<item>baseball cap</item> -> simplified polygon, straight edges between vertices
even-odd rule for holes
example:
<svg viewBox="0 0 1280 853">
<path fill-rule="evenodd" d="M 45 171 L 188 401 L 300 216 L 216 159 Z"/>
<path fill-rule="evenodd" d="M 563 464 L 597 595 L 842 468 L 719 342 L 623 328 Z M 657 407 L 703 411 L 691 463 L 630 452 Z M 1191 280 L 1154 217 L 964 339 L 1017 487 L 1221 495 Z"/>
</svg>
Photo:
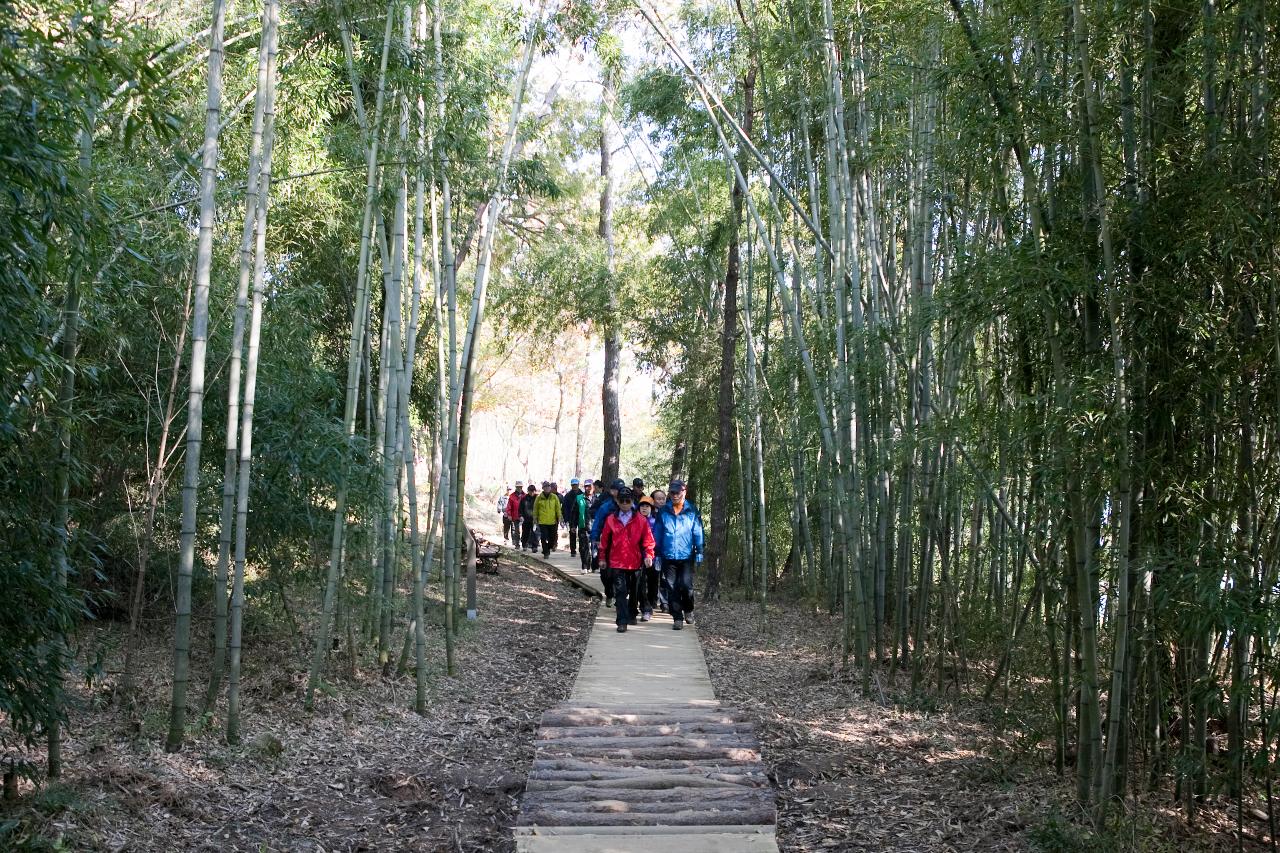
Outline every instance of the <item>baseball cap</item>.
<svg viewBox="0 0 1280 853">
<path fill-rule="evenodd" d="M 648 505 L 652 507 L 654 504 L 653 500 L 647 496 L 643 496 L 639 501 L 639 505 Z"/>
<path fill-rule="evenodd" d="M 633 502 L 633 495 L 629 491 L 621 490 L 618 496 L 618 503 L 628 502 L 627 503 Z"/>
<path fill-rule="evenodd" d="M 516 481 L 514 485 L 518 488 L 522 488 L 524 484 L 523 483 L 522 481 Z"/>
<path fill-rule="evenodd" d="M 615 489 L 620 491 L 625 490 L 627 486 L 624 480 L 620 478 L 613 481 L 610 488 Z"/>
<path fill-rule="evenodd" d="M 578 485 L 581 483 L 580 482 L 579 478 L 575 477 L 570 479 L 570 485 Z"/>
<path fill-rule="evenodd" d="M 670 481 L 668 488 L 669 493 L 684 491 L 685 485 L 683 481 L 678 479 Z"/>
<path fill-rule="evenodd" d="M 644 487 L 645 483 L 641 478 L 638 477 L 633 479 L 632 484 L 632 488 L 640 488 Z"/>
</svg>

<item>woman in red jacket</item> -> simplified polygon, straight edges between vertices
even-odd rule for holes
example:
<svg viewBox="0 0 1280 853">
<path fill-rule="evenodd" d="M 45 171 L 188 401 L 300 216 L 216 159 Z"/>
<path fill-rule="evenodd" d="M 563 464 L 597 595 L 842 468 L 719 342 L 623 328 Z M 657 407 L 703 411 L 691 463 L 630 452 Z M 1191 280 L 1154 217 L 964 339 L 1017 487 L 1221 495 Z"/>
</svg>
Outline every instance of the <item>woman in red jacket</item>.
<svg viewBox="0 0 1280 853">
<path fill-rule="evenodd" d="M 654 539 L 647 520 L 634 509 L 633 496 L 624 489 L 618 492 L 617 509 L 606 518 L 599 541 L 599 553 L 602 563 L 613 570 L 613 595 L 616 606 L 617 632 L 624 633 L 629 625 L 637 625 L 640 605 L 638 592 L 640 569 L 652 566 L 655 549 Z"/>
</svg>

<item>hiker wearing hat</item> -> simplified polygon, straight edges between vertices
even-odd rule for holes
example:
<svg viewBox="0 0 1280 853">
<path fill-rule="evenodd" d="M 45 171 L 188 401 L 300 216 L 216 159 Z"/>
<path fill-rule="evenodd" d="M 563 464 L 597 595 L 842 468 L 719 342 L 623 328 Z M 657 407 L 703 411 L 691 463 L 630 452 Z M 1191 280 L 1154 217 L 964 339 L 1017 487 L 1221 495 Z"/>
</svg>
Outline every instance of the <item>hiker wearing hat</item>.
<svg viewBox="0 0 1280 853">
<path fill-rule="evenodd" d="M 695 565 L 702 563 L 704 534 L 702 522 L 695 506 L 686 499 L 684 482 L 674 479 L 668 486 L 668 502 L 662 507 L 655 526 L 656 552 L 660 558 L 670 591 L 668 605 L 674 621 L 673 628 L 680 631 L 684 623 L 693 624 L 693 609 L 694 605 L 693 576 Z"/>
<path fill-rule="evenodd" d="M 652 619 L 653 612 L 658 602 L 659 581 L 660 577 L 659 559 L 656 554 L 652 565 L 644 567 L 641 571 L 640 595 L 641 611 L 640 620 L 646 622 Z M 657 520 L 653 498 L 644 495 L 639 501 L 637 509 L 649 524 L 651 532 L 655 532 Z"/>
<path fill-rule="evenodd" d="M 524 491 L 522 481 L 517 481 L 513 490 L 509 490 L 505 508 L 507 522 L 503 529 L 508 531 L 512 546 L 518 549 L 521 545 L 521 521 L 520 506 Z"/>
<path fill-rule="evenodd" d="M 521 545 L 524 550 L 536 551 L 538 547 L 538 531 L 534 519 L 534 505 L 537 498 L 537 488 L 531 483 L 522 497 L 519 507 L 522 526 L 522 534 Z"/>
<path fill-rule="evenodd" d="M 652 566 L 654 558 L 654 538 L 647 519 L 636 511 L 632 494 L 624 487 L 617 495 L 615 509 L 605 517 L 599 544 L 602 564 L 610 570 L 616 610 L 617 632 L 625 633 L 629 625 L 637 625 L 640 608 L 639 591 L 641 570 Z"/>
<path fill-rule="evenodd" d="M 506 513 L 506 508 L 511 491 L 511 487 L 508 486 L 498 495 L 496 503 L 496 510 L 499 515 L 503 536 L 504 543 L 509 537 L 510 527 L 510 520 Z"/>
<path fill-rule="evenodd" d="M 584 575 L 592 572 L 591 552 L 589 539 L 590 513 L 590 507 L 594 498 L 594 482 L 588 477 L 583 484 L 581 493 L 577 498 L 579 521 L 577 528 L 573 534 L 577 539 L 579 558 L 581 562 L 581 570 Z"/>
<path fill-rule="evenodd" d="M 608 495 L 603 497 L 592 511 L 592 521 L 589 537 L 592 547 L 593 555 L 599 568 L 606 599 L 606 606 L 610 606 L 613 601 L 614 590 L 612 573 L 607 561 L 600 558 L 599 544 L 606 519 L 618 507 L 617 498 L 624 493 L 631 495 L 624 480 L 617 478 L 609 485 Z"/>
<path fill-rule="evenodd" d="M 668 612 L 668 603 L 670 595 L 670 588 L 666 574 L 661 568 L 661 562 L 660 555 L 656 555 L 655 561 L 659 574 L 657 588 L 656 608 L 662 612 Z M 653 518 L 656 526 L 657 516 L 661 509 L 667 502 L 667 494 L 662 488 L 655 488 L 650 494 L 654 509 Z M 655 540 L 657 535 L 655 531 Z"/>
<path fill-rule="evenodd" d="M 586 507 L 579 479 L 575 477 L 570 480 L 570 489 L 562 499 L 562 515 L 568 529 L 568 535 L 571 557 L 576 557 L 578 553 L 579 533 L 586 518 Z"/>
<path fill-rule="evenodd" d="M 632 489 L 633 499 L 638 510 L 641 500 L 646 496 L 644 480 L 638 477 L 633 479 L 632 484 Z"/>
<path fill-rule="evenodd" d="M 560 498 L 555 492 L 553 482 L 543 481 L 542 485 L 543 491 L 535 500 L 534 509 L 535 520 L 537 524 L 541 541 L 542 552 L 544 559 L 548 557 L 551 551 L 556 549 L 558 542 L 558 527 L 562 517 L 562 511 Z"/>
</svg>

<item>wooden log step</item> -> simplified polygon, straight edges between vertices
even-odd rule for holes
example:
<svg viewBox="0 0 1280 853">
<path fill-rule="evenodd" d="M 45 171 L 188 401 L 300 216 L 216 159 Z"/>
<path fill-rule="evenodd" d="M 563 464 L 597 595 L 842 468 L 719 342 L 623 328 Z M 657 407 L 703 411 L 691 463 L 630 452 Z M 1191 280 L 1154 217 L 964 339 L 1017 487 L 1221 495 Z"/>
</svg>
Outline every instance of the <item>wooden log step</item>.
<svg viewBox="0 0 1280 853">
<path fill-rule="evenodd" d="M 765 769 L 762 763 L 725 760 L 634 759 L 625 760 L 615 757 L 591 759 L 571 756 L 535 756 L 532 771 L 535 776 L 543 771 L 576 770 L 588 771 L 615 770 L 642 772 L 694 771 L 709 772 L 763 774 Z"/>
<path fill-rule="evenodd" d="M 612 758 L 625 761 L 646 760 L 679 760 L 691 762 L 711 761 L 760 763 L 761 757 L 758 748 L 748 747 L 733 747 L 655 746 L 639 748 L 629 748 L 624 745 L 608 747 L 594 747 L 576 746 L 571 749 L 559 749 L 539 746 L 535 757 L 546 759 L 560 756 L 579 758 Z"/>
<path fill-rule="evenodd" d="M 743 789 L 764 788 L 768 783 L 767 777 L 730 776 L 723 774 L 712 776 L 689 774 L 651 774 L 619 773 L 602 777 L 601 774 L 572 771 L 562 771 L 560 775 L 532 777 L 526 782 L 526 791 L 560 790 L 567 787 L 606 788 L 664 789 L 674 787 Z"/>
<path fill-rule="evenodd" d="M 667 816 L 701 814 L 712 816 L 718 814 L 731 814 L 754 811 L 772 811 L 772 804 L 759 797 L 740 797 L 705 803 L 674 799 L 650 801 L 603 797 L 590 800 L 557 801 L 549 800 L 533 795 L 526 798 L 522 808 L 534 813 L 541 812 L 570 811 L 579 813 L 609 815 L 626 814 L 637 816 L 648 816 L 652 823 L 663 824 Z"/>
<path fill-rule="evenodd" d="M 710 788 L 691 786 L 666 787 L 657 789 L 628 787 L 624 785 L 603 788 L 578 785 L 571 785 L 557 790 L 532 790 L 525 796 L 525 803 L 532 805 L 544 805 L 548 803 L 580 803 L 587 805 L 594 803 L 619 801 L 630 804 L 674 804 L 684 807 L 705 807 L 721 808 L 724 803 L 743 803 L 744 807 L 760 800 L 764 792 L 757 789 L 734 786 Z"/>
<path fill-rule="evenodd" d="M 695 784 L 712 783 L 728 785 L 768 785 L 768 777 L 763 771 L 747 772 L 723 772 L 700 770 L 546 770 L 529 775 L 529 783 L 566 783 L 570 781 L 594 781 L 627 780 L 640 787 L 652 780 L 653 785 L 662 784 L 663 780 L 683 779 L 698 780 Z"/>
<path fill-rule="evenodd" d="M 582 698 L 576 698 L 563 701 L 548 710 L 564 709 L 568 710 L 579 709 L 630 712 L 651 712 L 665 709 L 680 710 L 717 710 L 725 707 L 717 700 L 710 700 L 675 702 L 649 702 L 630 699 L 624 699 L 617 701 L 599 701 Z"/>
<path fill-rule="evenodd" d="M 614 747 L 634 749 L 652 747 L 686 748 L 740 748 L 751 749 L 758 743 L 755 737 L 745 733 L 712 734 L 679 736 L 674 735 L 634 736 L 564 736 L 553 738 L 542 738 L 535 741 L 535 750 L 566 750 L 572 752 L 579 748 Z"/>
<path fill-rule="evenodd" d="M 553 740 L 565 737 L 583 737 L 588 736 L 621 737 L 672 736 L 714 734 L 751 734 L 754 729 L 752 723 L 742 722 L 728 723 L 697 721 L 635 724 L 595 725 L 571 726 L 542 726 L 537 733 L 537 740 Z"/>
<path fill-rule="evenodd" d="M 565 809 L 535 808 L 522 812 L 517 825 L 526 826 L 714 826 L 767 825 L 776 823 L 776 809 L 770 803 L 739 810 L 695 810 L 673 811 L 665 813 L 573 811 Z"/>
<path fill-rule="evenodd" d="M 650 710 L 672 708 L 697 708 L 701 709 L 722 707 L 720 702 L 714 699 L 692 700 L 681 702 L 656 702 L 634 701 L 623 702 L 615 701 L 600 701 L 588 699 L 570 699 L 560 703 L 557 707 L 562 708 L 597 708 L 626 710 L 631 709 Z"/>
<path fill-rule="evenodd" d="M 634 710 L 617 709 L 612 711 L 601 709 L 554 709 L 544 712 L 540 720 L 540 727 L 568 727 L 602 725 L 634 725 L 684 723 L 715 723 L 728 724 L 753 722 L 744 712 L 719 709 L 682 709 L 674 708 L 668 711 L 638 712 Z"/>
<path fill-rule="evenodd" d="M 577 772 L 568 772 L 560 776 L 526 780 L 526 790 L 552 790 L 569 785 L 585 785 L 606 788 L 613 786 L 620 788 L 668 788 L 672 786 L 685 786 L 689 788 L 768 788 L 769 781 L 767 776 L 696 776 L 691 774 L 683 776 L 654 775 L 650 776 L 609 776 L 602 779 L 594 774 L 581 774 Z"/>
</svg>

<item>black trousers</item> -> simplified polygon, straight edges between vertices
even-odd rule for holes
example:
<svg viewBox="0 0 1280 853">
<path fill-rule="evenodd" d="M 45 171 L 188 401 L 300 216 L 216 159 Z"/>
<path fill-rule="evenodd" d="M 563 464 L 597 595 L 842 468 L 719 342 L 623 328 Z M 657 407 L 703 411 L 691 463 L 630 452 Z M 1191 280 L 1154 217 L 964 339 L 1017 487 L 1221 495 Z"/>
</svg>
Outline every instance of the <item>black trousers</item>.
<svg viewBox="0 0 1280 853">
<path fill-rule="evenodd" d="M 641 593 L 640 597 L 642 610 L 651 612 L 657 608 L 660 577 L 659 569 L 655 566 L 639 570 L 641 575 Z"/>
<path fill-rule="evenodd" d="M 589 570 L 591 567 L 589 536 L 588 530 L 584 527 L 570 534 L 573 539 L 576 539 L 581 562 L 583 570 Z"/>
<path fill-rule="evenodd" d="M 577 536 L 578 531 L 571 524 L 568 529 L 567 537 L 569 541 L 570 553 L 571 557 L 577 555 L 578 535 Z"/>
<path fill-rule="evenodd" d="M 538 524 L 542 550 L 544 557 L 549 555 L 550 551 L 556 549 L 558 545 L 558 526 L 555 524 Z"/>
<path fill-rule="evenodd" d="M 616 612 L 616 625 L 625 625 L 639 616 L 639 598 L 640 576 L 642 570 L 631 570 L 609 569 L 613 576 L 612 581 Z"/>
<path fill-rule="evenodd" d="M 524 518 L 522 521 L 522 536 L 521 545 L 523 548 L 532 550 L 536 548 L 537 542 L 537 530 L 532 518 Z"/>
<path fill-rule="evenodd" d="M 521 548 L 521 525 L 519 519 L 512 519 L 508 518 L 509 538 L 513 547 L 517 548 Z"/>
<path fill-rule="evenodd" d="M 667 576 L 670 587 L 668 607 L 675 622 L 682 622 L 684 613 L 694 611 L 694 600 L 693 579 L 695 562 L 693 556 L 680 560 L 663 558 L 663 571 Z"/>
<path fill-rule="evenodd" d="M 510 537 L 511 519 L 503 511 L 500 515 L 502 525 L 504 542 Z"/>
</svg>

